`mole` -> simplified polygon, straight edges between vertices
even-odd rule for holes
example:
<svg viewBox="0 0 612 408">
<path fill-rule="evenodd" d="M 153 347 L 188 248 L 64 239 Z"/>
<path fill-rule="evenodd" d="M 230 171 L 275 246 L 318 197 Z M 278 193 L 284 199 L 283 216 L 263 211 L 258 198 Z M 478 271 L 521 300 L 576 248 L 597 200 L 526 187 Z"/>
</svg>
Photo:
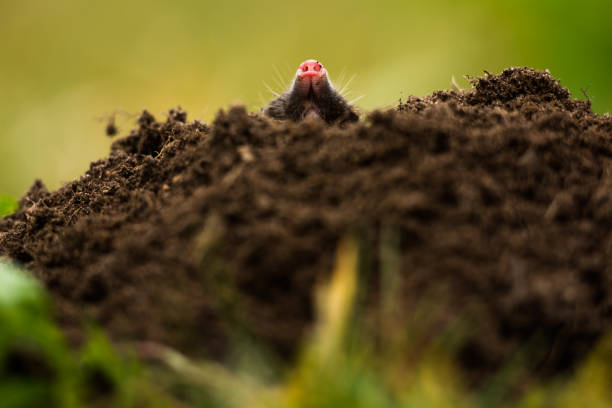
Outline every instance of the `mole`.
<svg viewBox="0 0 612 408">
<path fill-rule="evenodd" d="M 298 121 L 308 118 L 315 118 L 323 120 L 329 124 L 336 123 L 340 124 L 358 121 L 359 117 L 354 109 L 334 87 L 328 77 L 327 71 L 319 61 L 313 59 L 309 59 L 300 64 L 292 83 L 290 89 L 273 100 L 264 108 L 264 114 L 276 119 Z"/>
</svg>

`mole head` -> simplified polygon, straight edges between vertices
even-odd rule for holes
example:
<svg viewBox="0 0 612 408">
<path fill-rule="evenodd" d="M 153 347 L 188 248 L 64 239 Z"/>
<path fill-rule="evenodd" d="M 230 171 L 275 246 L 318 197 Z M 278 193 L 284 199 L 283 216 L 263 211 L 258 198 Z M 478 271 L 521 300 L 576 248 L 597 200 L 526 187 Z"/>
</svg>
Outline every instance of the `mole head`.
<svg viewBox="0 0 612 408">
<path fill-rule="evenodd" d="M 300 64 L 299 68 L 298 68 L 294 82 L 294 91 L 299 92 L 305 96 L 312 96 L 312 94 L 317 95 L 327 90 L 331 85 L 328 79 L 326 70 L 320 62 L 310 59 L 312 60 L 307 60 Z"/>
</svg>

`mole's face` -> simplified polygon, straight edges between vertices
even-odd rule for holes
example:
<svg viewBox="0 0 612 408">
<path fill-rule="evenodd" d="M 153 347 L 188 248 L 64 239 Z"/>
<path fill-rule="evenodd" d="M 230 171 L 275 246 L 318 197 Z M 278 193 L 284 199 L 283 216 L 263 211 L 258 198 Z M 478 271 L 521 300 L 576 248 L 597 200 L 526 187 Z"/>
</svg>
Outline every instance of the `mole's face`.
<svg viewBox="0 0 612 408">
<path fill-rule="evenodd" d="M 334 88 L 330 81 L 326 70 L 321 63 L 315 60 L 307 60 L 300 64 L 290 89 L 277 97 L 264 108 L 264 113 L 271 117 L 282 120 L 287 119 L 298 121 L 307 118 L 318 118 L 330 123 L 337 122 L 341 123 L 358 121 L 358 116 L 353 110 L 350 104 Z"/>
<path fill-rule="evenodd" d="M 329 90 L 330 84 L 327 76 L 327 72 L 321 63 L 315 60 L 305 60 L 298 68 L 293 85 L 293 91 L 298 93 L 305 97 L 310 96 L 316 96 Z"/>
</svg>

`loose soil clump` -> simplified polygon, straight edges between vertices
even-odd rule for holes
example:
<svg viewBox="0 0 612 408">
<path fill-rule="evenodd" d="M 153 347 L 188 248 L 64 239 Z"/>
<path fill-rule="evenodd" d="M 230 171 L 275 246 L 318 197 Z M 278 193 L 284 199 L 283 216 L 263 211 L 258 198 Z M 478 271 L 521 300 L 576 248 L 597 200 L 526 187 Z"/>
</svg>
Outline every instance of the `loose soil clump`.
<svg viewBox="0 0 612 408">
<path fill-rule="evenodd" d="M 219 113 L 212 124 L 187 121 L 185 111 L 173 110 L 163 122 L 144 111 L 131 135 L 115 142 L 109 157 L 93 163 L 84 176 L 50 193 L 39 180 L 21 200 L 20 211 L 0 221 L 0 253 L 23 263 L 45 284 L 56 301 L 56 317 L 71 338 L 78 339 L 84 323 L 91 319 L 104 327 L 116 341 L 149 340 L 165 343 L 192 355 L 223 356 L 236 330 L 249 333 L 285 358 L 294 354 L 313 318 L 313 290 L 331 271 L 337 242 L 350 231 L 360 237 L 370 254 L 365 280 L 364 313 L 375 319 L 379 287 L 377 251 L 381 231 L 392 230 L 399 236 L 401 255 L 399 289 L 403 313 L 396 323 L 399 331 L 420 302 L 441 302 L 436 318 L 448 322 L 475 308 L 479 316 L 460 353 L 463 368 L 478 380 L 494 370 L 536 336 L 546 352 L 534 361 L 534 372 L 555 374 L 575 365 L 612 322 L 612 118 L 592 113 L 589 102 L 576 100 L 549 73 L 516 67 L 475 80 L 470 91 L 440 91 L 424 98 L 411 97 L 392 110 L 374 112 L 357 124 L 330 127 L 318 121 L 278 122 L 236 107 Z"/>
</svg>

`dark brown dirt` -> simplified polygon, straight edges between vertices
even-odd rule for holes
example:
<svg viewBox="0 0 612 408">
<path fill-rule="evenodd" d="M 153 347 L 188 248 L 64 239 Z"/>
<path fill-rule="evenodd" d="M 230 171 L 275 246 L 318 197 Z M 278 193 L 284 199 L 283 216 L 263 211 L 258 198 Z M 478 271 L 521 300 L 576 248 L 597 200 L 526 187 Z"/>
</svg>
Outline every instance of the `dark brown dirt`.
<svg viewBox="0 0 612 408">
<path fill-rule="evenodd" d="M 317 122 L 282 123 L 248 113 L 240 106 L 219 114 L 212 125 L 187 121 L 184 111 L 171 111 L 166 122 L 157 122 L 148 112 L 141 115 L 137 131 L 115 143 L 109 158 L 93 163 L 85 176 L 51 193 L 38 181 L 22 199 L 20 211 L 0 222 L 0 252 L 24 263 L 48 287 L 56 301 L 58 319 L 72 337 L 78 338 L 82 322 L 94 318 L 118 340 L 149 339 L 169 344 L 193 355 L 203 351 L 216 356 L 226 351 L 232 327 L 243 327 L 283 356 L 291 355 L 312 318 L 312 293 L 316 282 L 330 273 L 337 240 L 348 231 L 357 231 L 375 250 L 381 228 L 395 228 L 400 234 L 402 255 L 401 282 L 406 319 L 410 319 L 411 306 L 439 288 L 447 288 L 443 302 L 450 317 L 462 315 L 465 305 L 479 305 L 479 323 L 460 354 L 465 369 L 478 377 L 489 372 L 536 335 L 542 339 L 546 353 L 533 367 L 543 373 L 556 373 L 573 366 L 612 323 L 612 118 L 592 113 L 589 102 L 575 100 L 547 73 L 522 68 L 474 80 L 475 88 L 466 92 L 441 91 L 422 99 L 412 97 L 392 111 L 372 113 L 367 119 L 342 129 Z M 367 289 L 377 294 L 377 263 L 374 255 Z"/>
</svg>

